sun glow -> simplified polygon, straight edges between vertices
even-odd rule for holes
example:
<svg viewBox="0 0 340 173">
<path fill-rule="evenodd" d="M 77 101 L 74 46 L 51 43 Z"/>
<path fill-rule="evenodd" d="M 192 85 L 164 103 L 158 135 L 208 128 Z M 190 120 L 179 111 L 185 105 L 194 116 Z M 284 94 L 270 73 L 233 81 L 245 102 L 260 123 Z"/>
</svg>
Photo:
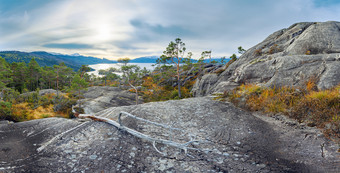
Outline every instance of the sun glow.
<svg viewBox="0 0 340 173">
<path fill-rule="evenodd" d="M 98 25 L 98 27 L 97 27 L 95 32 L 95 36 L 94 36 L 97 41 L 106 41 L 110 39 L 112 34 L 111 33 L 111 29 L 108 25 L 104 24 L 100 24 L 102 25 Z"/>
</svg>

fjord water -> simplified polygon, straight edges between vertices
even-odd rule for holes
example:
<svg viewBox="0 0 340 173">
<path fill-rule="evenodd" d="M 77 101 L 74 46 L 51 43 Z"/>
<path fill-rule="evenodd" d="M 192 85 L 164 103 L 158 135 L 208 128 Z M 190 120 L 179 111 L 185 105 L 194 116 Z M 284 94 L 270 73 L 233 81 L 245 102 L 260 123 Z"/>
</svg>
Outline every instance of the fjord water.
<svg viewBox="0 0 340 173">
<path fill-rule="evenodd" d="M 104 70 L 108 69 L 112 67 L 119 69 L 122 65 L 121 63 L 115 63 L 113 64 L 99 64 L 89 65 L 90 68 L 95 69 L 95 71 L 88 72 L 89 75 L 93 74 L 97 76 L 100 75 L 98 74 L 99 70 L 103 69 Z M 144 67 L 149 70 L 153 70 L 154 68 L 155 67 L 151 65 L 154 65 L 154 63 L 130 63 L 127 65 L 136 65 L 142 68 L 143 69 Z M 118 72 L 117 74 L 119 74 Z"/>
</svg>

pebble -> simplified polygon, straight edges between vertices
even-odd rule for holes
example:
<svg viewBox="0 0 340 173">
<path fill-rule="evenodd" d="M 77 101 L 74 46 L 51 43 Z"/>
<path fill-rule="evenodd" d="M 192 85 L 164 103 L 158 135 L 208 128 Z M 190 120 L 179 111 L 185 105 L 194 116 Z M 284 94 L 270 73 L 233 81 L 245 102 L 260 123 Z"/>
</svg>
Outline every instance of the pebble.
<svg viewBox="0 0 340 173">
<path fill-rule="evenodd" d="M 224 156 L 229 156 L 231 154 L 227 153 L 223 153 Z"/>
<path fill-rule="evenodd" d="M 217 154 L 222 154 L 222 152 L 218 151 L 220 150 L 214 149 L 213 151 Z"/>
<path fill-rule="evenodd" d="M 223 162 L 223 158 L 217 158 L 216 161 L 218 164 L 222 164 Z"/>
<path fill-rule="evenodd" d="M 255 166 L 262 168 L 266 167 L 266 165 L 264 164 L 258 164 Z"/>
<path fill-rule="evenodd" d="M 94 127 L 92 127 L 89 129 L 91 133 L 92 132 L 95 130 Z"/>
<path fill-rule="evenodd" d="M 131 152 L 130 155 L 130 157 L 135 157 L 135 153 Z"/>
<path fill-rule="evenodd" d="M 159 168 L 157 168 L 161 171 L 164 171 L 166 168 L 164 164 L 160 164 Z"/>
<path fill-rule="evenodd" d="M 70 162 L 67 164 L 69 167 L 74 167 L 75 164 Z"/>
<path fill-rule="evenodd" d="M 97 155 L 93 155 L 89 156 L 90 159 L 93 160 L 97 158 Z"/>
<path fill-rule="evenodd" d="M 68 154 L 72 152 L 72 150 L 65 150 L 64 152 Z"/>
<path fill-rule="evenodd" d="M 173 167 L 174 165 L 174 163 L 173 162 L 169 162 L 168 165 L 168 167 Z"/>
<path fill-rule="evenodd" d="M 164 164 L 168 161 L 166 160 L 165 160 L 159 159 L 159 162 L 163 164 Z"/>
</svg>

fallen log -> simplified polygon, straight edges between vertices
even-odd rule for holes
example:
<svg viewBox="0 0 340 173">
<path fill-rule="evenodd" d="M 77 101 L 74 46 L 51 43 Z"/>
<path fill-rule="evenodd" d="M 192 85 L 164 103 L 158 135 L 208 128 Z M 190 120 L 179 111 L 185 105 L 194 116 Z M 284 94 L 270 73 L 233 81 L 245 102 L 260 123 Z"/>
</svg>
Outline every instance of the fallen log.
<svg viewBox="0 0 340 173">
<path fill-rule="evenodd" d="M 141 118 L 135 116 L 126 112 L 120 112 L 119 116 L 118 117 L 119 122 L 117 122 L 111 119 L 99 116 L 86 114 L 74 114 L 79 118 L 89 118 L 95 121 L 98 121 L 105 122 L 112 125 L 121 130 L 125 131 L 134 136 L 148 141 L 152 143 L 156 151 L 164 155 L 166 155 L 166 154 L 159 151 L 156 147 L 156 143 L 160 143 L 166 145 L 178 148 L 184 150 L 185 153 L 187 153 L 188 149 L 195 150 L 200 150 L 200 149 L 189 147 L 188 146 L 194 142 L 199 143 L 203 141 L 193 140 L 191 140 L 185 143 L 180 143 L 170 140 L 155 138 L 137 131 L 127 127 L 122 124 L 121 120 L 121 116 L 124 114 L 130 117 L 158 126 L 166 128 L 171 130 L 175 130 L 184 131 L 182 130 L 177 128 L 173 128 L 169 126 L 162 124 L 154 122 Z"/>
</svg>

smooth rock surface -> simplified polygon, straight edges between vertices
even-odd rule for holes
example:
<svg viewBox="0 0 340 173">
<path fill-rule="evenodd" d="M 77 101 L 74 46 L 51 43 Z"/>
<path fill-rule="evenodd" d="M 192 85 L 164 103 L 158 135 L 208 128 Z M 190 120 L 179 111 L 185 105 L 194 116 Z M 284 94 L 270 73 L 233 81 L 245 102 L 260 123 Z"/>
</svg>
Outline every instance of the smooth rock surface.
<svg viewBox="0 0 340 173">
<path fill-rule="evenodd" d="M 0 127 L 0 171 L 9 172 L 144 172 L 277 172 L 340 172 L 339 155 L 336 151 L 339 147 L 331 141 L 327 140 L 318 129 L 302 126 L 278 115 L 274 117 L 265 117 L 261 115 L 255 115 L 237 108 L 227 102 L 221 102 L 213 100 L 209 97 L 200 97 L 188 99 L 160 102 L 156 102 L 130 106 L 114 107 L 101 111 L 96 114 L 116 120 L 119 112 L 124 111 L 152 121 L 169 125 L 173 127 L 183 129 L 183 131 L 172 131 L 130 118 L 123 117 L 123 124 L 128 127 L 151 136 L 164 139 L 171 139 L 180 143 L 187 142 L 192 139 L 204 141 L 200 143 L 196 142 L 189 146 L 200 150 L 190 150 L 186 153 L 180 149 L 158 144 L 156 148 L 167 155 L 159 154 L 150 142 L 135 137 L 104 122 L 96 122 L 91 120 L 81 121 L 75 119 L 51 118 L 30 121 L 21 123 L 3 124 Z"/>
<path fill-rule="evenodd" d="M 298 23 L 291 26 L 289 28 L 280 30 L 270 35 L 262 42 L 246 51 L 239 59 L 228 67 L 224 72 L 219 75 L 217 80 L 212 86 L 205 80 L 198 80 L 192 91 L 195 96 L 207 95 L 216 92 L 224 92 L 225 90 L 232 89 L 243 83 L 255 83 L 266 86 L 295 86 L 299 87 L 304 85 L 309 80 L 314 80 L 319 89 L 327 89 L 335 86 L 340 83 L 340 22 L 328 21 L 330 22 L 316 22 Z M 206 78 L 203 75 L 202 79 Z M 208 88 L 203 86 L 210 86 Z"/>
<path fill-rule="evenodd" d="M 90 114 L 95 113 L 108 108 L 111 107 L 123 106 L 132 105 L 136 104 L 135 95 L 135 93 L 132 93 L 128 91 L 122 90 L 117 87 L 103 86 L 92 86 L 94 87 L 89 87 L 88 90 L 84 91 L 84 99 L 80 99 L 78 102 L 78 106 L 81 102 L 81 107 L 84 109 L 85 113 Z M 143 103 L 143 101 L 140 97 L 138 103 Z"/>
</svg>

